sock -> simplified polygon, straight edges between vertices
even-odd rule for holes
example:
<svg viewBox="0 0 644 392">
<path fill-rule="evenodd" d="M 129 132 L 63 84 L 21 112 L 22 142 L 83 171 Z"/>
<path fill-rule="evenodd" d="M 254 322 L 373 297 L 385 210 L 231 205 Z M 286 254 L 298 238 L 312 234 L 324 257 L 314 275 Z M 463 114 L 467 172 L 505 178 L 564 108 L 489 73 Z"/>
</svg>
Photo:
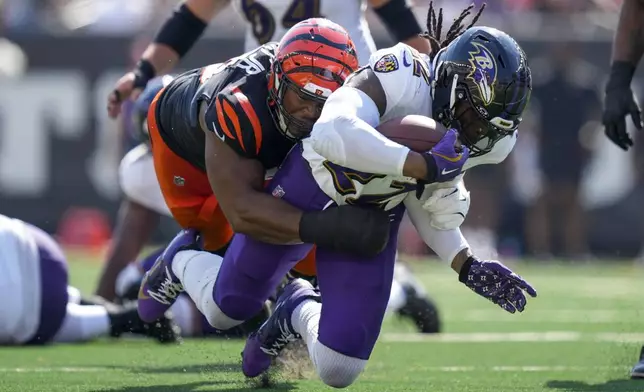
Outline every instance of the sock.
<svg viewBox="0 0 644 392">
<path fill-rule="evenodd" d="M 366 365 L 367 361 L 362 359 L 350 357 L 340 353 L 330 348 L 319 342 L 318 337 L 318 330 L 322 304 L 312 300 L 305 300 L 295 309 L 292 315 L 291 320 L 292 325 L 296 332 L 300 334 L 306 343 L 310 358 L 320 379 L 326 384 L 333 387 L 340 388 L 346 387 L 352 384 L 363 370 Z"/>
<path fill-rule="evenodd" d="M 71 286 L 67 286 L 68 298 L 68 302 L 71 303 L 80 304 L 82 296 L 80 291 L 76 288 Z"/>
<path fill-rule="evenodd" d="M 135 283 L 139 283 L 143 277 L 143 273 L 140 268 L 136 263 L 130 263 L 121 271 L 117 277 L 115 284 L 115 291 L 116 295 L 120 297 L 124 296 L 130 287 Z"/>
<path fill-rule="evenodd" d="M 110 330 L 110 320 L 107 311 L 103 306 L 93 305 L 86 305 L 84 306 L 72 303 L 68 303 L 66 316 L 61 327 L 54 338 L 54 342 L 80 342 L 94 339 L 99 337 L 108 335 Z"/>
<path fill-rule="evenodd" d="M 174 317 L 174 320 L 181 330 L 181 336 L 188 337 L 195 336 L 199 331 L 200 333 L 201 326 L 196 324 L 199 319 L 195 318 L 195 312 L 197 312 L 194 308 L 193 302 L 188 295 L 182 294 L 177 299 L 170 309 Z"/>
<path fill-rule="evenodd" d="M 213 327 L 223 330 L 231 328 L 243 323 L 243 320 L 235 320 L 225 315 L 215 302 L 213 297 L 214 287 L 223 259 L 222 257 L 205 251 L 185 250 L 177 253 L 172 262 L 172 269 L 175 275 L 182 283 L 185 291 L 193 300 L 197 308 L 206 318 Z"/>
<path fill-rule="evenodd" d="M 391 291 L 386 311 L 389 312 L 395 312 L 402 308 L 405 304 L 407 300 L 405 291 L 400 283 L 395 279 L 392 282 Z"/>
</svg>

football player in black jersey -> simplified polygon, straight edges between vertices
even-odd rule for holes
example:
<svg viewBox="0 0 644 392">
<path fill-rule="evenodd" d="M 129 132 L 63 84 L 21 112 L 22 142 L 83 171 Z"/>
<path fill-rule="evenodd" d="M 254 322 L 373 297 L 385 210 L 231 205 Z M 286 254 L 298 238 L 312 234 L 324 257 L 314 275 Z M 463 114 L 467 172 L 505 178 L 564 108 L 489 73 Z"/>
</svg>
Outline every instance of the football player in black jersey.
<svg viewBox="0 0 644 392">
<path fill-rule="evenodd" d="M 278 45 L 271 43 L 231 60 L 181 74 L 157 95 L 149 110 L 148 127 L 157 177 L 166 202 L 174 217 L 182 227 L 199 230 L 198 236 L 193 230 L 181 232 L 172 242 L 144 278 L 139 295 L 139 310 L 143 319 L 148 319 L 170 304 L 183 289 L 176 272 L 193 253 L 181 250 L 200 249 L 219 254 L 226 248 L 234 232 L 246 234 L 261 241 L 278 244 L 310 243 L 353 254 L 376 254 L 386 245 L 389 229 L 389 217 L 385 212 L 350 206 L 342 206 L 314 212 L 304 212 L 279 199 L 280 195 L 263 193 L 267 172 L 277 167 L 297 140 L 308 135 L 319 115 L 324 101 L 357 67 L 354 45 L 343 27 L 324 19 L 310 19 L 293 26 Z M 197 252 L 206 262 L 198 267 L 200 282 L 207 283 L 208 268 L 217 266 L 210 258 L 218 256 L 204 252 Z M 310 276 L 314 271 L 310 254 L 295 270 Z M 195 303 L 204 315 L 214 314 L 207 307 L 216 306 L 211 298 L 208 303 Z M 202 290 L 198 282 L 185 286 Z M 229 327 L 210 323 L 223 331 Z"/>
<path fill-rule="evenodd" d="M 602 119 L 607 137 L 622 149 L 627 150 L 634 144 L 626 129 L 626 118 L 629 114 L 637 130 L 642 130 L 641 109 L 635 100 L 631 85 L 634 74 L 644 52 L 644 0 L 624 0 L 621 10 L 614 41 L 610 76 L 606 87 L 606 91 L 603 115 Z M 642 347 L 639 361 L 633 368 L 631 372 L 631 379 L 644 379 L 644 347 Z"/>
<path fill-rule="evenodd" d="M 184 0 L 166 21 L 148 47 L 134 70 L 121 78 L 108 98 L 108 112 L 113 118 L 121 111 L 121 103 L 129 97 L 136 99 L 151 78 L 167 72 L 174 67 L 200 37 L 210 21 L 230 4 L 232 0 Z M 285 28 L 307 18 L 319 16 L 320 9 L 330 19 L 344 20 L 348 24 L 354 19 L 353 9 L 347 10 L 327 0 L 314 2 L 295 0 L 277 5 L 255 1 L 242 0 L 240 7 L 253 29 L 255 39 L 260 43 L 279 39 L 284 29 L 268 28 L 269 33 L 263 28 L 269 25 L 277 9 L 287 4 L 282 20 Z M 129 219 L 127 215 L 122 215 L 117 225 L 124 233 L 115 232 L 115 236 L 125 237 L 126 241 L 117 241 L 112 245 L 96 294 L 112 299 L 115 293 L 113 288 L 116 277 L 130 260 L 136 257 L 136 249 L 140 249 L 142 240 L 149 237 L 158 220 L 158 215 L 148 214 L 142 219 Z M 440 324 L 436 307 L 403 263 L 397 263 L 397 290 L 392 290 L 392 303 L 400 303 L 400 307 L 391 307 L 399 315 L 412 320 L 421 332 L 428 333 L 439 332 Z M 404 0 L 353 0 L 358 4 L 367 3 L 383 23 L 394 39 L 407 44 L 423 53 L 430 51 L 428 40 L 418 35 L 422 30 L 408 2 Z M 371 50 L 375 50 L 368 30 L 353 28 L 351 35 L 362 43 L 358 49 L 362 63 Z M 150 199 L 158 199 L 158 193 L 147 192 Z M 144 229 L 133 232 L 125 229 L 134 226 Z M 364 18 L 364 8 L 356 17 Z M 139 217 L 150 211 L 137 211 Z M 330 0 L 338 3 L 342 0 Z M 122 211 L 128 211 L 124 205 Z"/>
</svg>

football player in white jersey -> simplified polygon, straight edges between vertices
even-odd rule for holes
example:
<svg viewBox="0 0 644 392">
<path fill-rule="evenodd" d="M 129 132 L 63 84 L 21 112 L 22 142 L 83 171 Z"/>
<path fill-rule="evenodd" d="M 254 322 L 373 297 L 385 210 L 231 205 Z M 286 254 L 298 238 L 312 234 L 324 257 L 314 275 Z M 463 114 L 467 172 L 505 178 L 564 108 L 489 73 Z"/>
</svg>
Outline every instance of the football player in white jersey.
<svg viewBox="0 0 644 392">
<path fill-rule="evenodd" d="M 97 303 L 89 303 L 82 299 L 78 290 L 68 285 L 67 262 L 61 249 L 52 237 L 36 227 L 19 220 L 0 215 L 0 287 L 4 293 L 11 293 L 11 300 L 6 299 L 0 303 L 0 345 L 39 345 L 54 342 L 82 342 L 105 336 L 117 337 L 124 333 L 133 333 L 153 337 L 162 342 L 172 342 L 177 340 L 178 333 L 172 321 L 163 316 L 155 323 L 144 323 L 138 316 L 135 302 L 125 305 L 116 305 L 105 302 Z"/>
<path fill-rule="evenodd" d="M 380 253 L 367 257 L 357 257 L 320 248 L 316 249 L 319 292 L 308 282 L 294 278 L 282 291 L 272 315 L 248 340 L 243 353 L 242 370 L 247 377 L 256 377 L 268 370 L 273 360 L 288 343 L 301 338 L 306 342 L 311 360 L 319 376 L 326 385 L 340 388 L 351 385 L 365 367 L 379 334 L 393 277 L 397 231 L 404 209 L 408 211 L 412 221 L 427 244 L 458 273 L 458 279 L 476 293 L 511 313 L 524 311 L 527 295 L 536 296 L 534 288 L 500 262 L 481 260 L 472 254 L 458 227 L 462 221 L 455 217 L 452 227 L 434 228 L 431 196 L 446 186 L 453 193 L 464 192 L 461 185 L 462 172 L 482 164 L 502 162 L 513 148 L 518 126 L 532 90 L 530 71 L 525 54 L 513 39 L 503 32 L 487 27 L 464 27 L 460 24 L 472 8 L 466 9 L 449 30 L 444 41 L 432 21 L 439 20 L 430 8 L 427 33 L 433 44 L 432 60 L 402 43 L 373 54 L 368 66 L 357 72 L 328 99 L 310 137 L 294 148 L 271 181 L 267 191 L 304 211 L 318 211 L 348 204 L 380 207 L 389 214 L 391 223 Z M 172 243 L 173 253 L 159 260 L 141 289 L 138 308 L 150 318 L 168 308 L 176 296 L 176 290 L 185 290 L 214 325 L 224 329 L 242 322 L 240 315 L 254 315 L 270 292 L 275 280 L 311 249 L 312 244 L 276 245 L 261 242 L 243 234 L 236 234 L 224 258 L 197 250 L 198 232 L 182 231 Z M 386 139 L 374 129 L 381 121 L 410 114 L 433 115 L 450 130 L 431 151 L 420 153 Z M 229 304 L 244 302 L 244 310 Z"/>
<path fill-rule="evenodd" d="M 248 51 L 270 41 L 279 40 L 288 29 L 297 23 L 308 18 L 322 15 L 346 28 L 355 45 L 360 64 L 367 64 L 369 57 L 376 49 L 365 15 L 367 4 L 373 9 L 396 40 L 407 44 L 424 53 L 429 51 L 428 39 L 419 36 L 422 30 L 406 0 L 288 0 L 255 1 L 251 0 L 184 0 L 160 30 L 152 44 L 148 47 L 134 71 L 123 76 L 109 98 L 108 111 L 114 117 L 120 112 L 121 102 L 128 97 L 137 98 L 150 79 L 171 69 L 192 46 L 204 31 L 208 22 L 214 18 L 220 11 L 232 3 L 247 21 L 245 45 Z M 127 199 L 122 203 L 112 245 L 110 249 L 96 294 L 112 301 L 116 296 L 115 285 L 116 279 L 130 261 L 137 257 L 144 243 L 156 226 L 160 214 L 170 216 L 158 185 L 153 183 L 155 178 L 152 161 L 146 146 L 142 145 L 134 149 L 124 157 L 120 169 L 121 184 Z M 437 309 L 424 290 L 403 264 L 397 264 L 396 279 L 392 287 L 389 310 L 412 319 L 421 333 L 432 333 L 440 331 L 440 322 Z M 137 272 L 133 266 L 125 274 L 133 279 Z"/>
</svg>

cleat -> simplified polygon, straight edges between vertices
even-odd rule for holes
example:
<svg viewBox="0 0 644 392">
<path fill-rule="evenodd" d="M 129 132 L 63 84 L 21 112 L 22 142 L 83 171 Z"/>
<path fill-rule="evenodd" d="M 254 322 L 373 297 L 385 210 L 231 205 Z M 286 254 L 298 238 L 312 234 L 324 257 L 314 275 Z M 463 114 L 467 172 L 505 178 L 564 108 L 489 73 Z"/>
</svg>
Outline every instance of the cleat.
<svg viewBox="0 0 644 392">
<path fill-rule="evenodd" d="M 639 361 L 632 369 L 630 374 L 632 379 L 644 379 L 644 346 L 643 346 L 640 353 L 640 357 Z"/>
<path fill-rule="evenodd" d="M 397 313 L 400 317 L 411 319 L 420 333 L 428 334 L 435 333 L 439 333 L 441 327 L 439 314 L 436 305 L 426 296 L 420 296 L 416 290 L 411 286 L 403 285 L 403 289 L 406 294 L 406 301 L 403 307 L 398 310 Z"/>
<path fill-rule="evenodd" d="M 294 279 L 283 288 L 272 314 L 260 328 L 257 332 L 250 334 L 242 353 L 242 369 L 245 376 L 250 377 L 256 377 L 266 372 L 269 368 L 273 360 L 289 343 L 302 338 L 293 328 L 291 318 L 294 311 L 302 302 L 308 299 L 320 302 L 320 295 L 309 282 L 302 279 Z"/>
<path fill-rule="evenodd" d="M 413 276 L 409 268 L 402 263 L 397 262 L 395 266 L 395 275 L 397 280 L 401 285 L 405 293 L 405 304 L 396 312 L 399 317 L 409 319 L 412 321 L 420 333 L 430 334 L 431 333 L 440 333 L 441 325 L 438 309 L 436 305 L 426 293 L 423 287 Z"/>
<path fill-rule="evenodd" d="M 114 305 L 106 307 L 110 321 L 110 336 L 117 338 L 124 334 L 133 334 L 152 338 L 156 340 L 160 343 L 174 343 L 181 342 L 180 330 L 173 320 L 172 314 L 168 312 L 152 322 L 144 322 L 139 316 L 136 302 L 129 302 L 122 305 Z"/>
<path fill-rule="evenodd" d="M 149 323 L 161 318 L 184 290 L 182 284 L 172 271 L 172 261 L 177 253 L 184 250 L 201 250 L 199 243 L 199 239 L 198 232 L 191 229 L 180 231 L 168 245 L 164 252 L 161 254 L 152 267 L 144 276 L 138 294 L 138 312 L 141 319 L 145 322 Z"/>
</svg>

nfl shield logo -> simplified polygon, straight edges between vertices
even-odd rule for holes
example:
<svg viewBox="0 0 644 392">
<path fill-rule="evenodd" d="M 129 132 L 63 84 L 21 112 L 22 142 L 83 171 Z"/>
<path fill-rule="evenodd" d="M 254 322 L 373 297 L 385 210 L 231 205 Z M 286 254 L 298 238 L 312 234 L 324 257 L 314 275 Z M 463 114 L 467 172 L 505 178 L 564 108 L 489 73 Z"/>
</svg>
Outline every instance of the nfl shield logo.
<svg viewBox="0 0 644 392">
<path fill-rule="evenodd" d="M 272 192 L 272 196 L 276 197 L 277 198 L 281 198 L 285 195 L 285 191 L 283 189 L 279 184 Z"/>
</svg>

